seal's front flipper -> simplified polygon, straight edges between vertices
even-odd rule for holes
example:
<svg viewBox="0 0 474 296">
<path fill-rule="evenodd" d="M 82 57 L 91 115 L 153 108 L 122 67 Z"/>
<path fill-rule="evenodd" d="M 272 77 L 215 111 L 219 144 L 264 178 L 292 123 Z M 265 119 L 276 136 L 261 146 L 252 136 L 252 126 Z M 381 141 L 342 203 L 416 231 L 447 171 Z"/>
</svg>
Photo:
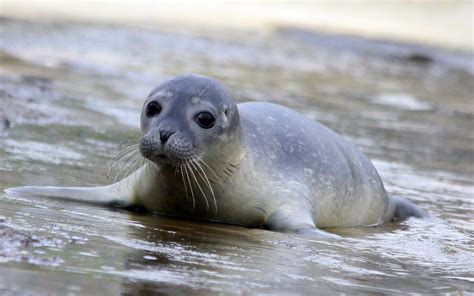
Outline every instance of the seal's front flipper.
<svg viewBox="0 0 474 296">
<path fill-rule="evenodd" d="M 109 186 L 84 188 L 78 187 L 52 187 L 32 186 L 9 188 L 4 190 L 7 195 L 15 197 L 31 198 L 38 197 L 56 198 L 58 199 L 85 202 L 90 203 L 122 207 L 127 207 L 132 206 L 133 201 L 127 193 L 120 190 L 113 190 L 114 184 Z"/>
<path fill-rule="evenodd" d="M 329 239 L 339 239 L 340 237 L 334 234 L 318 229 L 315 224 L 310 212 L 305 210 L 304 208 L 293 207 L 286 205 L 270 214 L 266 222 L 266 228 L 276 231 L 285 232 L 290 232 L 318 238 Z"/>
<path fill-rule="evenodd" d="M 312 238 L 333 239 L 340 239 L 342 238 L 338 235 L 313 227 L 314 228 L 301 229 L 297 231 L 298 234 Z"/>
<path fill-rule="evenodd" d="M 137 206 L 137 199 L 140 194 L 145 194 L 145 191 L 150 189 L 142 186 L 142 179 L 151 175 L 152 171 L 147 169 L 145 166 L 121 181 L 107 186 L 95 187 L 51 187 L 33 186 L 10 188 L 4 190 L 7 195 L 27 198 L 36 197 L 43 197 L 84 202 L 103 205 L 108 205 L 120 207 L 126 207 Z"/>
</svg>

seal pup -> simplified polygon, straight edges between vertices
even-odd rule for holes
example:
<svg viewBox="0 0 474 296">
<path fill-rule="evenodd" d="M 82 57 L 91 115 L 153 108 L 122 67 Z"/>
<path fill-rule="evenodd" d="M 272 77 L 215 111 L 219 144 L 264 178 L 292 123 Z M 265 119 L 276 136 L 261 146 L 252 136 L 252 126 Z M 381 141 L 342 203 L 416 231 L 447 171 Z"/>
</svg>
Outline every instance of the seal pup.
<svg viewBox="0 0 474 296">
<path fill-rule="evenodd" d="M 141 114 L 141 129 L 143 134 L 136 149 L 146 161 L 142 167 L 121 181 L 108 186 L 87 188 L 71 187 L 22 187 L 6 189 L 6 194 L 13 195 L 51 197 L 124 207 L 139 206 L 160 214 L 206 220 L 286 232 L 310 233 L 323 236 L 331 236 L 319 228 L 377 225 L 395 219 L 402 219 L 410 216 L 423 217 L 428 215 L 406 199 L 388 196 L 377 171 L 365 155 L 351 143 L 328 128 L 290 109 L 270 103 L 256 102 L 236 104 L 229 91 L 216 80 L 201 75 L 192 74 L 173 77 L 152 90 L 145 102 Z"/>
</svg>

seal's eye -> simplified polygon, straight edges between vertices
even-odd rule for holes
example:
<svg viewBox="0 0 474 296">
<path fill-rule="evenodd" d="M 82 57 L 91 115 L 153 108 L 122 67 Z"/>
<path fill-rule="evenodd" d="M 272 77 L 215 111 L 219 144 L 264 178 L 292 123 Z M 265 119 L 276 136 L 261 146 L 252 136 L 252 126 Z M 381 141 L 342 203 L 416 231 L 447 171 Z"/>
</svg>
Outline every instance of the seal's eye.
<svg viewBox="0 0 474 296">
<path fill-rule="evenodd" d="M 196 120 L 200 127 L 206 129 L 212 128 L 214 126 L 215 120 L 214 116 L 211 113 L 207 112 L 202 112 L 196 115 Z"/>
<path fill-rule="evenodd" d="M 148 117 L 152 117 L 160 113 L 162 108 L 160 104 L 156 102 L 150 102 L 147 106 L 146 112 L 146 116 Z"/>
</svg>

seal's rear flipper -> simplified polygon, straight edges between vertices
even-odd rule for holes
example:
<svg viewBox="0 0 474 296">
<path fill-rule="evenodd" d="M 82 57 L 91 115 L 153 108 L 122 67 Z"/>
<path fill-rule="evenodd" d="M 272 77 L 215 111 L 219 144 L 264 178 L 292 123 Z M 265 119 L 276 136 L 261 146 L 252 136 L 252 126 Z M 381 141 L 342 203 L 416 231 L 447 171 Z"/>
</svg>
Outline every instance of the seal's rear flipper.
<svg viewBox="0 0 474 296">
<path fill-rule="evenodd" d="M 392 196 L 391 199 L 395 207 L 394 208 L 394 212 L 392 220 L 402 220 L 412 216 L 418 218 L 422 218 L 429 217 L 429 214 L 421 209 L 410 201 L 402 197 Z"/>
</svg>

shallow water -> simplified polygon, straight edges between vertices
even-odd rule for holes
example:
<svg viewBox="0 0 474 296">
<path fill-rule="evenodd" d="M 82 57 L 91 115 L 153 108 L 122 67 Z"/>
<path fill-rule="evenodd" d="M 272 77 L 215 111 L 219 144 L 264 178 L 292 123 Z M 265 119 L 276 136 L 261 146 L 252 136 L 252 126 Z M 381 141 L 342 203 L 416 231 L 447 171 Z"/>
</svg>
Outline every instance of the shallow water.
<svg viewBox="0 0 474 296">
<path fill-rule="evenodd" d="M 0 192 L 0 293 L 45 295 L 53 292 L 59 294 L 145 294 L 151 291 L 208 294 L 277 293 L 307 294 L 346 293 L 388 294 L 407 293 L 436 294 L 474 292 L 473 200 L 474 196 L 474 148 L 473 59 L 470 55 L 440 51 L 436 49 L 363 40 L 352 42 L 342 36 L 317 35 L 288 28 L 269 33 L 247 32 L 192 31 L 169 28 L 157 30 L 86 24 L 41 24 L 2 19 L 0 52 L 0 188 L 24 185 L 95 185 L 109 183 L 106 167 L 122 142 L 139 138 L 138 119 L 143 100 L 154 85 L 168 76 L 186 72 L 197 72 L 218 78 L 231 89 L 238 101 L 261 100 L 276 102 L 293 108 L 339 132 L 357 144 L 373 161 L 390 193 L 405 196 L 433 215 L 432 219 L 411 219 L 377 227 L 334 229 L 344 239 L 337 241 L 317 241 L 294 235 L 217 224 L 173 219 L 149 214 L 55 200 L 12 198 Z"/>
</svg>

